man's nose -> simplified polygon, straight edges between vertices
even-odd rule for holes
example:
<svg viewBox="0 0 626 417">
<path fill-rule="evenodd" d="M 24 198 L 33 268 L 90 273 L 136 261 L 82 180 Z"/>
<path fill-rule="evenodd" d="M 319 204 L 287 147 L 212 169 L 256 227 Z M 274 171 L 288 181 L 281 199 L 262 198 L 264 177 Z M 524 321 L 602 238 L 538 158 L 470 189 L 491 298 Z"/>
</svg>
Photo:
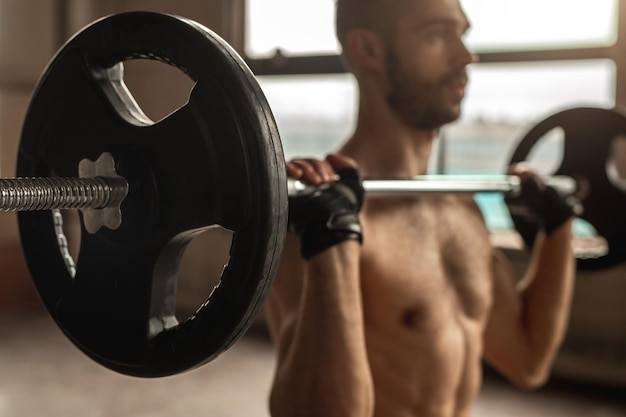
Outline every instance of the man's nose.
<svg viewBox="0 0 626 417">
<path fill-rule="evenodd" d="M 469 51 L 465 44 L 462 40 L 459 40 L 459 46 L 457 52 L 455 56 L 455 63 L 454 61 L 455 66 L 464 67 L 468 65 L 473 64 L 479 62 L 479 56 Z"/>
</svg>

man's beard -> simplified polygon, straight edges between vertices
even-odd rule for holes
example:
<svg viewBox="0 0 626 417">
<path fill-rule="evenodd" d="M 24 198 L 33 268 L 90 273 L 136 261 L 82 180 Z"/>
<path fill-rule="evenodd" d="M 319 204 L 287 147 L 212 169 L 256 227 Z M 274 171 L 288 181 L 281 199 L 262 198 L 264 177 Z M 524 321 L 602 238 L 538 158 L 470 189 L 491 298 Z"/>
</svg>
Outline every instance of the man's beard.
<svg viewBox="0 0 626 417">
<path fill-rule="evenodd" d="M 420 129 L 436 129 L 459 118 L 460 111 L 452 108 L 446 109 L 440 102 L 444 87 L 451 82 L 465 76 L 464 70 L 448 75 L 438 82 L 421 82 L 414 76 L 401 68 L 397 55 L 390 50 L 387 57 L 387 71 L 390 84 L 390 91 L 387 97 L 387 101 L 390 106 L 407 126 Z"/>
</svg>

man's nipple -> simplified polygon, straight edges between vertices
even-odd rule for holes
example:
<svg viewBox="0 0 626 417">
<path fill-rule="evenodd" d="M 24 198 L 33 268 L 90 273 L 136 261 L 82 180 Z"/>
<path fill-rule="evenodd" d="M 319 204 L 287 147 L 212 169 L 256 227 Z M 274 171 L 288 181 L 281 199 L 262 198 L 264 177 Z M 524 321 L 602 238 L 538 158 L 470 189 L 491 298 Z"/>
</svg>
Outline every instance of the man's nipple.
<svg viewBox="0 0 626 417">
<path fill-rule="evenodd" d="M 401 321 L 402 325 L 409 329 L 416 330 L 420 328 L 424 321 L 426 317 L 425 310 L 422 308 L 416 307 L 405 310 L 401 317 Z"/>
</svg>

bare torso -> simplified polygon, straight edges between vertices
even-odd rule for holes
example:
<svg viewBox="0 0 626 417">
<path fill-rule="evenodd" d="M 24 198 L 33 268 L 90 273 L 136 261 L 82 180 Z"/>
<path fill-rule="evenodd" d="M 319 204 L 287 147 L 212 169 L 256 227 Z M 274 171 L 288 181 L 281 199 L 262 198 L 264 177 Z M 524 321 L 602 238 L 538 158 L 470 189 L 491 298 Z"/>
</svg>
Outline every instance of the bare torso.
<svg viewBox="0 0 626 417">
<path fill-rule="evenodd" d="M 367 349 L 375 390 L 375 417 L 463 417 L 469 415 L 472 402 L 479 390 L 481 377 L 482 335 L 491 303 L 492 293 L 491 248 L 482 218 L 471 197 L 446 195 L 403 198 L 369 199 L 361 212 L 365 233 L 361 265 L 361 276 Z"/>
<path fill-rule="evenodd" d="M 331 325 L 323 320 L 337 321 L 332 312 L 328 318 L 328 303 L 345 303 L 347 299 L 360 298 L 358 305 L 344 305 L 336 309 L 346 309 L 363 318 L 366 359 L 373 384 L 374 398 L 374 417 L 468 417 L 481 383 L 481 360 L 483 356 L 483 335 L 492 306 L 493 278 L 492 266 L 493 252 L 482 216 L 471 196 L 455 195 L 434 195 L 405 198 L 377 198 L 368 196 L 361 212 L 364 234 L 359 271 L 360 294 L 339 296 L 326 295 L 330 300 L 320 300 L 320 285 L 325 277 L 315 277 L 315 291 L 305 284 L 305 265 L 300 258 L 298 241 L 290 234 L 285 250 L 284 263 L 266 303 L 268 325 L 279 351 L 278 379 L 284 377 L 292 362 L 291 376 L 305 385 L 301 389 L 318 399 L 318 395 L 308 384 L 315 376 L 301 373 L 303 368 L 315 372 L 314 363 L 320 363 L 309 355 L 324 355 L 334 351 L 336 333 L 345 331 L 341 324 Z M 300 341 L 301 362 L 294 363 L 290 349 L 298 331 L 298 317 L 303 310 L 303 304 L 309 306 L 303 326 L 315 326 L 310 342 Z M 350 372 L 351 365 L 320 360 L 328 367 L 321 373 L 327 377 L 335 372 Z M 290 401 L 292 394 L 286 394 L 282 401 Z M 292 381 L 280 387 L 292 387 Z M 324 339 L 326 345 L 315 345 Z M 314 300 L 309 305 L 303 298 Z M 346 291 L 333 288 L 328 291 Z M 362 309 L 362 316 L 355 308 Z"/>
</svg>

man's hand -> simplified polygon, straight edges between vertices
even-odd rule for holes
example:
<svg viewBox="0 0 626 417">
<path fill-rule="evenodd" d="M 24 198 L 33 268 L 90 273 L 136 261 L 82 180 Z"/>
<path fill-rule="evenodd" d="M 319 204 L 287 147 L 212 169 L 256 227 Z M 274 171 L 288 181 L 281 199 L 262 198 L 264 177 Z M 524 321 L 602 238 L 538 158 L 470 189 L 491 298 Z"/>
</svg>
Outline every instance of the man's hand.
<svg viewBox="0 0 626 417">
<path fill-rule="evenodd" d="M 548 235 L 566 222 L 576 214 L 576 207 L 578 203 L 573 197 L 562 196 L 553 188 L 545 184 L 538 174 L 531 170 L 524 164 L 515 164 L 509 170 L 509 174 L 519 176 L 521 181 L 521 191 L 518 195 L 506 196 L 505 199 L 510 211 L 513 216 L 523 217 L 527 221 L 533 223 L 538 227 L 544 230 Z"/>
<path fill-rule="evenodd" d="M 317 187 L 312 193 L 289 197 L 289 230 L 301 237 L 301 251 L 303 258 L 308 259 L 339 243 L 349 240 L 357 240 L 362 243 L 362 230 L 358 215 L 363 202 L 364 192 L 355 162 L 348 158 L 335 154 L 328 156 L 326 160 L 322 161 L 310 159 L 297 159 L 286 163 L 287 174 L 291 177 Z"/>
</svg>

